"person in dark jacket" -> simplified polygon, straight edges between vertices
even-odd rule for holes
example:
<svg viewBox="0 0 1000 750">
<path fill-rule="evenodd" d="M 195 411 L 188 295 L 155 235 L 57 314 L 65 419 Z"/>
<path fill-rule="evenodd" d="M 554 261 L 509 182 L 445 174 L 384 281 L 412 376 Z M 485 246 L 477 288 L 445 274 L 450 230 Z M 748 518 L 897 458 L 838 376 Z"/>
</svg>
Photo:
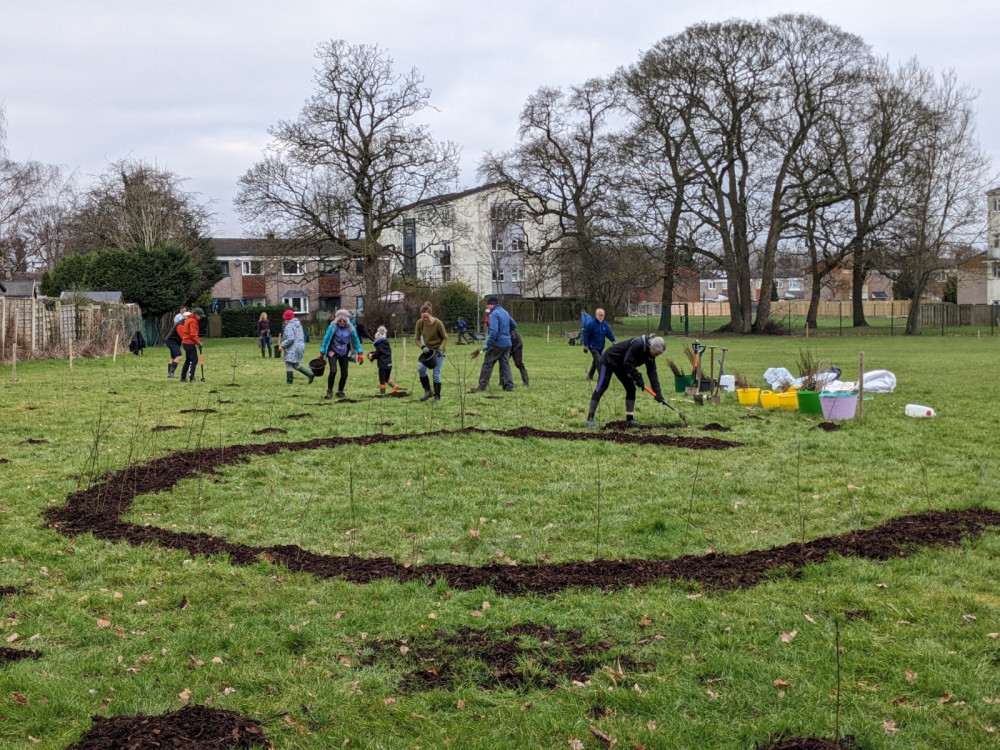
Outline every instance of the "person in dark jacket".
<svg viewBox="0 0 1000 750">
<path fill-rule="evenodd" d="M 256 325 L 256 331 L 259 341 L 259 346 L 261 350 L 262 357 L 265 357 L 265 348 L 269 356 L 273 358 L 272 338 L 269 321 L 266 312 L 262 312 Z"/>
<path fill-rule="evenodd" d="M 511 315 L 500 305 L 497 296 L 489 296 L 486 303 L 487 319 L 487 338 L 481 350 L 486 355 L 481 367 L 478 385 L 470 389 L 470 393 L 486 391 L 494 366 L 498 361 L 500 365 L 500 381 L 504 391 L 514 391 L 514 385 L 510 365 L 510 359 L 512 343 L 511 332 L 517 327 Z M 480 350 L 473 352 L 472 357 L 478 356 Z"/>
<path fill-rule="evenodd" d="M 516 325 L 512 320 L 511 339 L 512 343 L 511 350 L 511 359 L 520 373 L 523 386 L 528 388 L 529 384 L 529 376 L 528 371 L 523 361 L 523 341 L 516 329 Z"/>
<path fill-rule="evenodd" d="M 392 356 L 391 347 L 387 339 L 387 330 L 383 325 L 377 329 L 374 341 L 374 351 L 368 353 L 369 361 L 376 361 L 378 370 L 380 395 L 385 395 L 387 385 L 391 389 L 391 393 L 396 394 L 399 386 L 391 379 L 392 363 Z"/>
<path fill-rule="evenodd" d="M 638 370 L 640 366 L 645 365 L 651 388 L 658 403 L 666 403 L 658 380 L 655 358 L 665 351 L 665 343 L 663 338 L 645 335 L 615 344 L 606 350 L 601 358 L 595 389 L 590 401 L 586 425 L 592 429 L 596 427 L 595 416 L 600 401 L 610 384 L 612 375 L 616 376 L 625 388 L 626 423 L 633 426 L 639 424 L 634 415 L 636 388 L 644 388 L 644 381 Z"/>
<path fill-rule="evenodd" d="M 170 352 L 170 360 L 168 364 L 168 378 L 174 378 L 177 366 L 180 362 L 183 356 L 182 349 L 182 340 L 178 329 L 192 313 L 185 311 L 179 314 L 181 318 L 180 322 L 174 323 L 165 340 L 165 342 Z"/>
<path fill-rule="evenodd" d="M 598 369 L 605 345 L 605 339 L 609 339 L 613 343 L 617 342 L 605 319 L 605 310 L 599 307 L 595 312 L 595 317 L 590 319 L 583 329 L 582 340 L 585 354 L 588 350 L 592 357 L 592 365 L 588 374 L 588 380 L 592 380 L 595 373 Z"/>
</svg>

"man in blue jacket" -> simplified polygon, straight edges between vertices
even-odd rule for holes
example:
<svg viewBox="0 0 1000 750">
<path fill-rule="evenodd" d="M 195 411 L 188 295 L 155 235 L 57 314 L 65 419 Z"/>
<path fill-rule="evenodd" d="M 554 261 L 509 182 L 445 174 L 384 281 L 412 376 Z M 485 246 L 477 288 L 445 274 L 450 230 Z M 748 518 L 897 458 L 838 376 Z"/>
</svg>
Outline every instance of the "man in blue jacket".
<svg viewBox="0 0 1000 750">
<path fill-rule="evenodd" d="M 584 327 L 582 334 L 584 352 L 589 351 L 592 357 L 592 365 L 588 374 L 588 380 L 592 380 L 599 366 L 602 353 L 605 347 L 605 338 L 609 339 L 613 343 L 617 342 L 609 326 L 605 321 L 605 310 L 599 307 L 595 313 L 595 317 L 590 320 Z"/>
<path fill-rule="evenodd" d="M 487 338 L 482 350 L 485 356 L 481 369 L 478 386 L 470 389 L 470 393 L 486 391 L 494 366 L 499 360 L 501 385 L 504 391 L 514 391 L 514 384 L 510 364 L 512 342 L 511 333 L 515 325 L 511 316 L 500 304 L 497 296 L 488 296 L 486 306 L 488 317 Z M 477 357 L 478 351 L 472 354 Z"/>
</svg>

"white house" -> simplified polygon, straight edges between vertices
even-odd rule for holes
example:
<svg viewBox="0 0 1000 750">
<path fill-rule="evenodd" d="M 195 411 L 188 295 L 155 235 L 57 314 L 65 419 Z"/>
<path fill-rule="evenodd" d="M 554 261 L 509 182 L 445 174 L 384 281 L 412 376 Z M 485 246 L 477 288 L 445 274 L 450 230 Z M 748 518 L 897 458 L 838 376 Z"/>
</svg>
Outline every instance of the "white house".
<svg viewBox="0 0 1000 750">
<path fill-rule="evenodd" d="M 546 244 L 547 238 L 554 236 L 555 219 L 540 220 L 533 219 L 511 193 L 493 183 L 460 192 L 433 197 L 413 205 L 405 214 L 395 231 L 384 232 L 380 241 L 396 248 L 396 257 L 401 258 L 399 271 L 416 277 L 433 286 L 457 281 L 465 284 L 482 296 L 493 294 L 516 298 L 561 297 L 563 288 L 561 265 L 554 259 L 558 252 Z"/>
</svg>

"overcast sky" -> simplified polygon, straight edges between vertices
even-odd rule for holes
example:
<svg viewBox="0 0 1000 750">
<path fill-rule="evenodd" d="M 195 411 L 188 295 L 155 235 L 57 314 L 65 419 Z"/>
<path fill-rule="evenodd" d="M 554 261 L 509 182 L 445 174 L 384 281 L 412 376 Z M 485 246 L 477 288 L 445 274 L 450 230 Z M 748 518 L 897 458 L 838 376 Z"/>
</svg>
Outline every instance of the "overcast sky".
<svg viewBox="0 0 1000 750">
<path fill-rule="evenodd" d="M 462 187 L 475 185 L 475 167 L 485 150 L 502 151 L 514 145 L 518 114 L 527 97 L 540 86 L 568 86 L 632 63 L 657 41 L 694 23 L 732 18 L 763 19 L 785 12 L 811 13 L 862 37 L 876 53 L 898 63 L 913 57 L 937 72 L 953 68 L 961 82 L 979 91 L 979 136 L 985 148 L 1000 165 L 1000 78 L 996 70 L 994 27 L 986 0 L 797 0 L 504 0 L 149 0 L 0 0 L 0 105 L 6 110 L 8 151 L 13 158 L 61 165 L 85 186 L 111 162 L 128 156 L 153 163 L 187 179 L 186 188 L 214 201 L 216 236 L 239 237 L 243 232 L 232 205 L 237 179 L 258 160 L 268 140 L 267 129 L 281 119 L 293 119 L 312 91 L 317 44 L 334 39 L 380 46 L 393 57 L 398 71 L 416 67 L 424 76 L 436 111 L 426 117 L 436 137 L 456 142 L 464 149 Z"/>
</svg>

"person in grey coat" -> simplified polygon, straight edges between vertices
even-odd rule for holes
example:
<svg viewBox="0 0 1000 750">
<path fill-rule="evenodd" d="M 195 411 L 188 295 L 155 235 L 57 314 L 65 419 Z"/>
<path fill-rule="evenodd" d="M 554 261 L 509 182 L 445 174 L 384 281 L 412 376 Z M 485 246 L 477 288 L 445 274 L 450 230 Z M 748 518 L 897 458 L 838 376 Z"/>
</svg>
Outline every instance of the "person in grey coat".
<svg viewBox="0 0 1000 750">
<path fill-rule="evenodd" d="M 292 384 L 295 370 L 307 376 L 310 385 L 314 378 L 312 371 L 302 366 L 302 361 L 305 354 L 305 340 L 303 328 L 292 310 L 288 309 L 283 314 L 284 325 L 283 330 L 283 339 L 280 346 L 284 353 L 287 384 Z"/>
</svg>

